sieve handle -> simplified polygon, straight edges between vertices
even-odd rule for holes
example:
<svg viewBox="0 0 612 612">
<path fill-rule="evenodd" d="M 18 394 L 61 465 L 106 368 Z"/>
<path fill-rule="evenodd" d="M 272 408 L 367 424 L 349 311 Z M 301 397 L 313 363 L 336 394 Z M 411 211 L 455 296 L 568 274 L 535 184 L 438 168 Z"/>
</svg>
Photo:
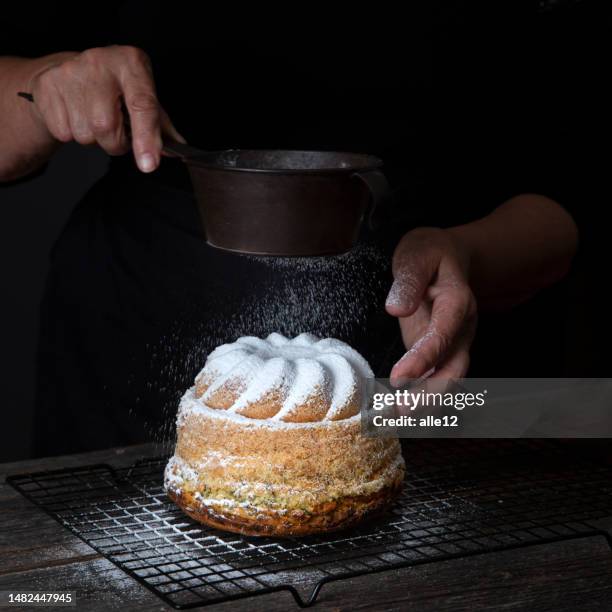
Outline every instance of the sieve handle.
<svg viewBox="0 0 612 612">
<path fill-rule="evenodd" d="M 353 177 L 357 178 L 363 182 L 369 191 L 371 196 L 369 208 L 367 212 L 367 223 L 370 230 L 376 230 L 380 228 L 382 210 L 390 200 L 391 190 L 388 181 L 382 171 L 376 169 L 367 171 L 354 173 Z"/>
</svg>

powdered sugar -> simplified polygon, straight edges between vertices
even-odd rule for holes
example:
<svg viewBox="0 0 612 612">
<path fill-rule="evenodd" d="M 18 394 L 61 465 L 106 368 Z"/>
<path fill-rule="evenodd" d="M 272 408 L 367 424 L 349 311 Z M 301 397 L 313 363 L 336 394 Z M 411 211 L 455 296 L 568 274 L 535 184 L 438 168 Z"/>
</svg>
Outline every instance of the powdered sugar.
<svg viewBox="0 0 612 612">
<path fill-rule="evenodd" d="M 271 417 L 276 420 L 283 420 L 288 417 L 299 421 L 299 407 L 317 396 L 323 402 L 325 411 L 319 417 L 329 418 L 340 413 L 353 397 L 360 386 L 363 387 L 365 378 L 374 376 L 372 371 L 363 357 L 345 343 L 331 338 L 321 340 L 312 334 L 302 333 L 291 340 L 278 333 L 273 333 L 264 339 L 251 336 L 240 338 L 233 343 L 220 346 L 211 353 L 198 379 L 212 381 L 201 399 L 205 404 L 221 389 L 225 387 L 240 395 L 228 410 L 241 415 L 248 406 L 274 391 L 283 398 L 282 407 Z M 308 418 L 314 418 L 311 411 Z"/>
<path fill-rule="evenodd" d="M 173 455 L 166 466 L 164 481 L 165 489 L 179 494 L 184 491 L 192 492 L 198 502 L 209 507 L 219 506 L 228 508 L 233 507 L 250 508 L 257 511 L 260 507 L 255 503 L 257 498 L 272 492 L 276 494 L 266 503 L 266 508 L 275 507 L 282 512 L 283 507 L 279 497 L 300 495 L 305 500 L 315 501 L 319 494 L 324 490 L 324 486 L 318 490 L 298 488 L 293 484 L 250 481 L 237 481 L 227 480 L 223 483 L 227 490 L 226 494 L 221 497 L 217 494 L 213 496 L 201 493 L 200 479 L 206 480 L 206 466 L 209 460 L 196 466 L 191 465 L 179 456 Z M 398 470 L 403 468 L 405 462 L 399 452 L 396 457 L 388 463 L 382 471 L 377 473 L 372 479 L 354 483 L 342 491 L 346 496 L 367 494 L 381 489 Z"/>
<path fill-rule="evenodd" d="M 217 506 L 233 508 L 237 507 L 250 508 L 256 509 L 258 508 L 249 502 L 239 502 L 236 500 L 229 498 L 212 498 L 204 497 L 201 493 L 196 491 L 194 494 L 194 498 L 200 503 L 205 506 Z"/>
<path fill-rule="evenodd" d="M 199 415 L 211 418 L 222 419 L 248 427 L 255 427 L 275 429 L 295 429 L 325 427 L 346 425 L 350 425 L 360 421 L 360 415 L 358 413 L 346 419 L 338 421 L 331 421 L 327 417 L 319 421 L 307 422 L 290 422 L 274 419 L 257 419 L 244 416 L 229 410 L 219 410 L 208 407 L 199 399 L 195 395 L 195 387 L 191 387 L 185 394 L 181 400 L 177 417 L 177 426 L 180 427 L 187 416 L 195 415 Z"/>
<path fill-rule="evenodd" d="M 189 482 L 196 483 L 198 479 L 198 472 L 174 454 L 169 460 L 164 473 L 164 486 L 167 491 L 169 489 L 180 493 L 185 482 Z"/>
<path fill-rule="evenodd" d="M 416 297 L 416 293 L 420 284 L 418 277 L 409 270 L 401 269 L 395 274 L 395 279 L 386 298 L 386 306 L 401 308 L 411 308 Z"/>
<path fill-rule="evenodd" d="M 174 321 L 165 323 L 157 341 L 148 346 L 148 381 L 137 402 L 137 411 L 147 411 L 148 428 L 158 439 L 173 443 L 176 408 L 180 398 L 215 348 L 243 336 L 258 336 L 262 339 L 275 330 L 291 338 L 307 330 L 321 337 L 335 337 L 347 342 L 364 352 L 381 375 L 387 372 L 389 344 L 376 339 L 373 331 L 383 323 L 395 332 L 396 321 L 384 314 L 384 300 L 391 283 L 390 254 L 366 239 L 349 252 L 341 255 L 321 257 L 271 257 L 214 253 L 224 264 L 233 259 L 240 272 L 235 284 L 219 279 L 218 290 L 206 292 L 205 302 L 193 288 L 185 287 L 185 296 L 178 301 Z M 150 410 L 149 403 L 154 407 L 163 403 L 163 414 Z"/>
<path fill-rule="evenodd" d="M 332 372 L 335 382 L 330 400 L 330 407 L 325 418 L 333 418 L 341 413 L 346 404 L 347 399 L 357 392 L 359 386 L 363 381 L 358 379 L 357 375 L 351 364 L 343 356 L 333 353 L 325 353 L 319 356 L 319 360 L 326 368 L 330 372 Z"/>
<path fill-rule="evenodd" d="M 273 389 L 277 390 L 281 393 L 286 393 L 291 382 L 295 377 L 293 365 L 282 358 L 278 357 L 273 357 L 264 363 L 263 368 L 230 409 L 230 411 L 239 413 L 251 404 L 258 401 Z"/>
<path fill-rule="evenodd" d="M 293 380 L 288 387 L 288 393 L 282 407 L 272 418 L 276 420 L 283 420 L 287 417 L 299 417 L 298 411 L 301 405 L 313 397 L 319 396 L 324 406 L 329 406 L 329 397 L 328 390 L 334 383 L 331 377 L 323 367 L 316 359 L 302 358 L 295 358 L 291 361 L 295 374 Z M 322 417 L 328 411 L 326 407 Z"/>
</svg>

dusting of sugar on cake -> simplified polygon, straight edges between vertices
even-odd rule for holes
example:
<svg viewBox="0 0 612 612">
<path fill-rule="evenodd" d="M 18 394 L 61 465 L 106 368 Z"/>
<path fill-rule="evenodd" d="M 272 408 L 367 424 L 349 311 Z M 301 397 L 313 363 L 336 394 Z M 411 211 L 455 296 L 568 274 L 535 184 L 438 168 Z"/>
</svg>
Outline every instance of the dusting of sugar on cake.
<svg viewBox="0 0 612 612">
<path fill-rule="evenodd" d="M 239 502 L 233 499 L 227 498 L 211 498 L 203 496 L 198 490 L 194 494 L 194 498 L 200 503 L 205 506 L 211 506 L 209 507 L 219 506 L 233 508 L 238 507 L 258 509 L 260 509 L 249 502 Z"/>
<path fill-rule="evenodd" d="M 255 378 L 230 409 L 231 411 L 240 413 L 241 410 L 258 401 L 273 389 L 286 390 L 291 385 L 295 376 L 295 372 L 292 364 L 279 357 L 273 357 L 265 362 L 259 376 Z"/>
<path fill-rule="evenodd" d="M 360 401 L 365 397 L 364 388 L 366 379 L 374 375 L 366 360 L 347 344 L 332 338 L 320 339 L 309 333 L 302 333 L 291 340 L 278 333 L 272 333 L 264 339 L 252 336 L 245 336 L 232 343 L 219 346 L 209 356 L 203 369 L 195 380 L 207 382 L 201 397 L 202 404 L 215 409 L 221 408 L 233 413 L 248 415 L 249 406 L 273 395 L 276 399 L 270 418 L 281 421 L 320 420 L 332 420 L 356 414 L 362 406 L 354 403 L 357 397 Z M 317 402 L 325 408 L 319 415 L 313 407 Z"/>
<path fill-rule="evenodd" d="M 281 408 L 271 419 L 282 421 L 287 417 L 295 415 L 296 409 L 313 397 L 319 398 L 324 405 L 326 414 L 330 398 L 327 391 L 335 382 L 322 365 L 317 359 L 306 357 L 297 357 L 291 362 L 295 369 L 295 375 Z"/>
<path fill-rule="evenodd" d="M 174 454 L 169 460 L 164 471 L 164 486 L 166 490 L 172 490 L 180 494 L 184 485 L 190 482 L 194 484 L 199 480 L 198 472 Z"/>
<path fill-rule="evenodd" d="M 272 498 L 267 500 L 265 507 L 283 509 L 282 498 L 299 496 L 304 503 L 314 502 L 325 489 L 323 484 L 317 489 L 305 489 L 296 487 L 292 484 L 251 481 L 239 481 L 224 480 L 224 493 L 213 495 L 203 493 L 199 480 L 206 476 L 200 463 L 195 466 L 185 461 L 179 455 L 173 455 L 167 464 L 164 479 L 165 490 L 180 494 L 181 492 L 191 493 L 199 503 L 208 507 L 220 506 L 228 508 L 239 507 L 255 510 L 265 509 L 256 502 L 264 494 L 272 494 Z M 396 472 L 404 467 L 403 457 L 398 453 L 375 477 L 366 481 L 356 482 L 343 490 L 344 495 L 349 496 L 365 495 L 381 489 Z"/>
<path fill-rule="evenodd" d="M 360 414 L 358 413 L 339 421 L 334 421 L 326 418 L 320 421 L 302 422 L 290 422 L 274 419 L 257 419 L 244 416 L 234 411 L 213 409 L 205 405 L 195 394 L 195 387 L 191 387 L 185 394 L 180 401 L 177 417 L 177 427 L 181 427 L 188 417 L 200 415 L 210 418 L 225 420 L 248 427 L 255 428 L 288 429 L 317 428 L 335 426 L 350 425 L 360 420 Z"/>
</svg>

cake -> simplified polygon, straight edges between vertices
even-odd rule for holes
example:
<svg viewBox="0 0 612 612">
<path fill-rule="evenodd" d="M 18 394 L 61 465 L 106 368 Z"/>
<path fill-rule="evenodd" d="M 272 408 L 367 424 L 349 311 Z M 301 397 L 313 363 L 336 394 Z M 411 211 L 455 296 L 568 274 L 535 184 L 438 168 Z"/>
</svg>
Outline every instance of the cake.
<svg viewBox="0 0 612 612">
<path fill-rule="evenodd" d="M 303 334 L 291 339 L 274 332 L 266 338 L 244 337 L 214 349 L 194 383 L 181 399 L 177 419 L 177 445 L 165 471 L 165 488 L 171 499 L 187 514 L 199 522 L 225 530 L 251 535 L 303 535 L 345 528 L 384 508 L 400 489 L 404 475 L 404 464 L 397 439 L 361 436 L 360 410 L 367 400 L 366 381 L 374 376 L 367 362 L 358 352 L 339 340 Z"/>
</svg>

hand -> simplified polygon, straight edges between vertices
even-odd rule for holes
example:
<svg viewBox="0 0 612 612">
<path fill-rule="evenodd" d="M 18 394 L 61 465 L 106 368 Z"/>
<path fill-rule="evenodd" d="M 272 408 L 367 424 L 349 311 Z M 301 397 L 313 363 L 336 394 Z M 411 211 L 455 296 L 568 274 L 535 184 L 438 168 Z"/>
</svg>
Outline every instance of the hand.
<svg viewBox="0 0 612 612">
<path fill-rule="evenodd" d="M 97 144 L 111 155 L 120 155 L 129 151 L 130 145 L 125 128 L 121 105 L 123 101 L 129 115 L 131 127 L 131 146 L 140 171 L 151 172 L 159 166 L 162 144 L 162 132 L 181 142 L 185 142 L 173 126 L 168 116 L 157 100 L 150 61 L 146 54 L 138 48 L 126 46 L 111 46 L 90 49 L 80 53 L 62 53 L 49 57 L 49 63 L 36 73 L 30 81 L 30 89 L 35 99 L 34 112 L 37 120 L 42 122 L 52 137 L 61 142 L 76 141 L 84 145 Z"/>
<path fill-rule="evenodd" d="M 465 377 L 469 364 L 469 351 L 475 332 L 477 317 L 476 301 L 468 284 L 469 254 L 451 231 L 434 228 L 419 228 L 405 235 L 396 248 L 393 259 L 394 282 L 387 298 L 386 307 L 388 313 L 399 318 L 402 336 L 407 352 L 393 367 L 390 376 L 392 383 L 399 384 L 403 381 L 422 377 L 433 373 L 432 378 L 451 379 Z"/>
</svg>

